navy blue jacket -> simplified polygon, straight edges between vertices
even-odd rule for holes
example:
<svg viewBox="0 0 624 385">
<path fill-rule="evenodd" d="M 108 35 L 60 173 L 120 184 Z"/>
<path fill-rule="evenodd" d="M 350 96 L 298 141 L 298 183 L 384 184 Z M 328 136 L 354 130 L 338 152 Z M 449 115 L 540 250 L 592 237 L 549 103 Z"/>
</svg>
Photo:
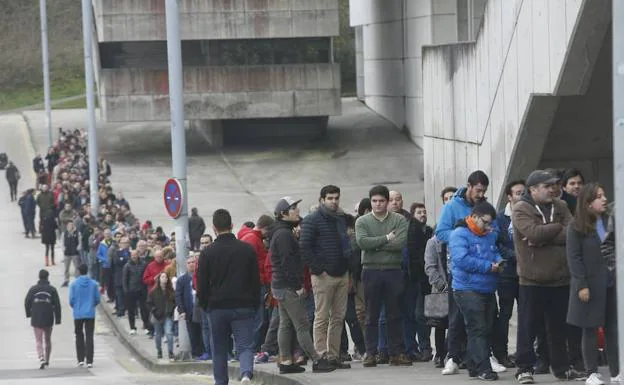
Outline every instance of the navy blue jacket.
<svg viewBox="0 0 624 385">
<path fill-rule="evenodd" d="M 114 285 L 117 287 L 123 287 L 123 269 L 124 267 L 130 259 L 130 253 L 129 249 L 124 249 L 118 251 L 115 255 L 114 260 L 112 261 L 114 273 Z"/>
<path fill-rule="evenodd" d="M 36 203 L 34 198 L 32 194 L 27 194 L 26 196 L 21 198 L 18 202 L 21 208 L 22 217 L 25 219 L 28 218 L 34 219 L 36 212 Z"/>
<path fill-rule="evenodd" d="M 329 212 L 321 205 L 317 210 L 305 217 L 301 224 L 301 235 L 299 243 L 303 261 L 309 268 L 312 275 L 319 275 L 325 272 L 331 276 L 338 277 L 342 276 L 348 271 L 351 254 L 351 246 L 346 226 L 346 220 L 344 215 Z"/>
<path fill-rule="evenodd" d="M 503 272 L 500 273 L 499 279 L 499 283 L 518 283 L 517 264 L 514 247 L 513 238 L 513 231 L 510 227 L 511 222 L 511 218 L 505 215 L 503 210 L 497 216 L 497 220 L 500 230 L 497 242 L 497 245 L 501 255 L 506 261 Z"/>
<path fill-rule="evenodd" d="M 193 292 L 192 284 L 193 280 L 191 274 L 185 273 L 177 279 L 175 293 L 175 297 L 177 309 L 180 314 L 185 313 L 186 315 L 186 320 L 193 320 L 193 311 L 194 307 Z"/>
</svg>

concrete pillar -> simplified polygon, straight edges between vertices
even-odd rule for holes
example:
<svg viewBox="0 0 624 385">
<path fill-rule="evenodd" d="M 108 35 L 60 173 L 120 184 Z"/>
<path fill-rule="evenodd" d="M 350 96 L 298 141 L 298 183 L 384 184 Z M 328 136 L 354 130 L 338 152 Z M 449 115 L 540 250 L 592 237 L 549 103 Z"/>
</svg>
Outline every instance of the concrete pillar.
<svg viewBox="0 0 624 385">
<path fill-rule="evenodd" d="M 480 29 L 483 18 L 487 0 L 456 0 L 457 16 L 457 21 L 458 41 L 470 41 L 475 40 Z"/>
<path fill-rule="evenodd" d="M 190 128 L 196 131 L 205 138 L 212 148 L 218 149 L 223 147 L 224 142 L 222 121 L 218 120 L 191 120 L 189 123 Z"/>
<path fill-rule="evenodd" d="M 363 32 L 363 26 L 355 26 L 355 43 L 356 77 L 356 89 L 357 99 L 364 102 L 365 96 L 365 85 L 364 62 L 364 55 Z"/>
</svg>

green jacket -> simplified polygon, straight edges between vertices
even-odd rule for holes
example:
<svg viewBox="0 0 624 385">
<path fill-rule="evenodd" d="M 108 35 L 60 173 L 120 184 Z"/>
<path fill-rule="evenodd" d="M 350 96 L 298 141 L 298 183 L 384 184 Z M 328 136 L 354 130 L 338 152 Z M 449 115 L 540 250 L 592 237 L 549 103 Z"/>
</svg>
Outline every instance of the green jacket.
<svg viewBox="0 0 624 385">
<path fill-rule="evenodd" d="M 389 211 L 387 217 L 382 220 L 377 219 L 372 212 L 357 219 L 355 228 L 357 243 L 362 250 L 362 263 L 363 269 L 375 269 L 386 270 L 401 269 L 402 261 L 402 253 L 406 243 L 407 236 L 408 222 L 404 216 Z M 392 241 L 388 241 L 386 235 L 395 230 L 396 236 Z"/>
</svg>

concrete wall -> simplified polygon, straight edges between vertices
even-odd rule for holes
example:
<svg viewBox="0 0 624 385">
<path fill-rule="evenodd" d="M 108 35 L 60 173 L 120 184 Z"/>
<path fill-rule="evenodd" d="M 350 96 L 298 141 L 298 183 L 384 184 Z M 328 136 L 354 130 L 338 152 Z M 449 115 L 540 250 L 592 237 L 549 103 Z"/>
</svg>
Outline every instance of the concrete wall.
<svg viewBox="0 0 624 385">
<path fill-rule="evenodd" d="M 422 146 L 423 127 L 422 112 L 422 64 L 421 50 L 424 45 L 436 43 L 441 44 L 457 41 L 457 9 L 456 0 L 351 0 L 350 24 L 362 28 L 363 62 L 357 76 L 364 76 L 364 100 L 369 107 L 399 127 L 405 128 L 414 142 Z"/>
<path fill-rule="evenodd" d="M 559 96 L 585 94 L 587 86 L 610 19 L 610 2 L 601 0 L 489 0 L 485 9 L 483 25 L 477 36 L 476 42 L 424 48 L 423 61 L 425 134 L 424 143 L 425 177 L 425 198 L 436 216 L 440 212 L 439 192 L 445 185 L 465 185 L 468 173 L 481 168 L 491 177 L 489 196 L 492 201 L 499 202 L 503 185 L 507 180 L 525 176 L 538 165 L 559 105 Z"/>
<path fill-rule="evenodd" d="M 185 40 L 233 39 L 320 36 L 334 36 L 339 34 L 338 0 L 189 0 L 180 2 L 180 16 L 181 38 Z M 96 22 L 98 26 L 99 42 L 166 40 L 165 15 L 165 0 L 128 1 L 116 0 L 93 0 Z"/>
<path fill-rule="evenodd" d="M 340 65 L 336 63 L 298 65 L 231 67 L 184 67 L 185 119 L 238 119 L 301 116 L 305 117 L 341 115 L 340 92 Z M 103 69 L 101 72 L 100 99 L 103 117 L 108 121 L 144 121 L 169 120 L 168 76 L 166 70 L 130 69 Z"/>
</svg>

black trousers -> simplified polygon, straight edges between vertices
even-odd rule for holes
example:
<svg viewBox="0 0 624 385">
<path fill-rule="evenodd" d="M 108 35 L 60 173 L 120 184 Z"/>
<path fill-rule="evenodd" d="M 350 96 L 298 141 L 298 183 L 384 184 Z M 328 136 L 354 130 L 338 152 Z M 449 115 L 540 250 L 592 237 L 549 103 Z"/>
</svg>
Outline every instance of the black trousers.
<svg viewBox="0 0 624 385">
<path fill-rule="evenodd" d="M 18 181 L 9 181 L 10 193 L 11 201 L 13 201 L 17 199 L 17 189 Z"/>
<path fill-rule="evenodd" d="M 141 319 L 143 323 L 143 326 L 145 329 L 152 330 L 150 325 L 149 318 L 149 311 L 146 304 L 147 297 L 147 293 L 144 291 L 137 292 L 131 292 L 125 293 L 127 310 L 128 310 L 128 318 L 130 329 L 136 329 L 135 321 L 137 314 L 137 309 L 139 310 Z"/>
<path fill-rule="evenodd" d="M 567 325 L 566 321 L 569 295 L 569 286 L 555 287 L 532 286 L 520 285 L 519 290 L 518 313 L 517 350 L 517 365 L 520 372 L 533 372 L 533 366 L 535 362 L 535 353 L 533 343 L 540 328 L 540 317 L 546 316 L 547 335 L 550 349 L 550 362 L 553 374 L 563 374 L 569 367 L 567 340 Z"/>
<path fill-rule="evenodd" d="M 86 356 L 86 363 L 89 364 L 93 363 L 94 347 L 94 329 L 95 319 L 74 319 L 75 331 L 75 338 L 77 358 L 77 362 L 84 362 Z"/>
<path fill-rule="evenodd" d="M 202 338 L 202 327 L 201 323 L 195 323 L 190 320 L 186 320 L 187 328 L 191 345 L 191 352 L 194 357 L 200 357 L 203 351 Z"/>
</svg>

